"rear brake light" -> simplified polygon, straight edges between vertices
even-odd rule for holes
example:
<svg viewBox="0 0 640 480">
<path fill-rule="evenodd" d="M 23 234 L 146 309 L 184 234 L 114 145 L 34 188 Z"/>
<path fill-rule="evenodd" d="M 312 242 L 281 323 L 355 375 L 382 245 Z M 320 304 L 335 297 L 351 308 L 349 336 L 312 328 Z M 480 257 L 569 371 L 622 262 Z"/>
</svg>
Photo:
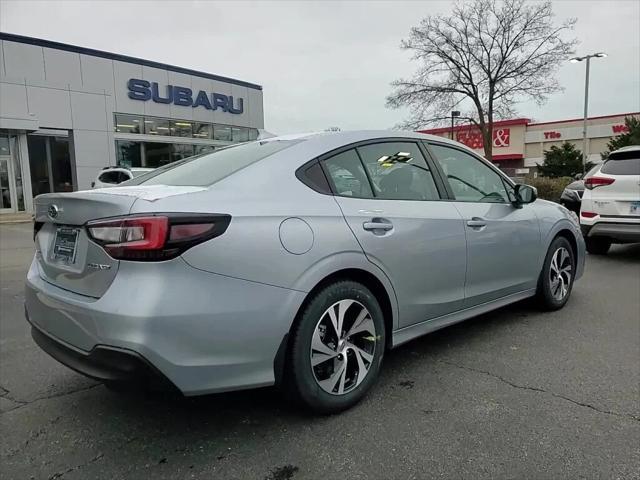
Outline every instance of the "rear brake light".
<svg viewBox="0 0 640 480">
<path fill-rule="evenodd" d="M 614 178 L 602 177 L 590 177 L 585 179 L 584 183 L 586 188 L 591 190 L 599 186 L 611 185 L 615 180 Z"/>
<path fill-rule="evenodd" d="M 598 215 L 597 213 L 593 212 L 585 211 L 581 211 L 581 216 L 587 218 L 592 218 Z"/>
<path fill-rule="evenodd" d="M 115 259 L 145 261 L 156 261 L 174 258 L 189 248 L 220 235 L 225 231 L 229 224 L 231 216 L 212 214 L 207 215 L 187 214 L 158 214 L 149 216 L 126 216 L 92 221 L 87 223 L 86 227 L 90 238 L 102 246 L 109 255 Z"/>
</svg>

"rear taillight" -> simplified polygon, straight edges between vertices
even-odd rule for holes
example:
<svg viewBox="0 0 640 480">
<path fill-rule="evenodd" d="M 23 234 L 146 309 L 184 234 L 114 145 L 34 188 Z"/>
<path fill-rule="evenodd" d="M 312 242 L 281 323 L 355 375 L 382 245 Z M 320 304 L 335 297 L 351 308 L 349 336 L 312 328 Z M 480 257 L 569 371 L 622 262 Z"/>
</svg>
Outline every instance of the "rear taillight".
<svg viewBox="0 0 640 480">
<path fill-rule="evenodd" d="M 585 211 L 581 211 L 581 216 L 585 218 L 592 218 L 598 215 L 597 213 L 593 212 Z"/>
<path fill-rule="evenodd" d="M 584 180 L 585 188 L 586 188 L 591 190 L 599 186 L 611 185 L 615 180 L 614 178 L 604 177 L 590 177 Z"/>
<path fill-rule="evenodd" d="M 86 225 L 89 236 L 93 241 L 101 245 L 110 256 L 116 259 L 140 261 L 157 261 L 170 259 L 176 257 L 189 248 L 220 235 L 225 231 L 229 224 L 231 217 L 227 215 L 211 214 L 206 215 L 192 214 L 173 214 L 139 215 L 134 215 L 90 221 Z"/>
</svg>

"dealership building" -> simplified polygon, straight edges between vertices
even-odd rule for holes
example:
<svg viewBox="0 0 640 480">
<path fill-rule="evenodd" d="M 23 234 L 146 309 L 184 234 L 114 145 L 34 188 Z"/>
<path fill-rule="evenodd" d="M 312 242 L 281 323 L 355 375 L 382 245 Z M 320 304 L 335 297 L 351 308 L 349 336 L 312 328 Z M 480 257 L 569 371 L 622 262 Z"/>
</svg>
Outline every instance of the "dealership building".
<svg viewBox="0 0 640 480">
<path fill-rule="evenodd" d="M 35 195 L 50 192 L 63 192 L 89 188 L 101 169 L 108 166 L 154 167 L 231 144 L 256 139 L 264 124 L 262 86 L 248 82 L 136 58 L 29 37 L 0 33 L 0 187 L 1 193 L 0 214 L 31 212 Z"/>
<path fill-rule="evenodd" d="M 536 173 L 536 165 L 543 163 L 545 151 L 554 146 L 559 146 L 568 141 L 582 151 L 583 147 L 583 118 L 579 118 L 538 123 L 526 118 L 518 118 L 494 122 L 493 137 L 493 162 L 511 176 L 530 175 Z M 633 117 L 640 118 L 640 112 L 590 117 L 587 121 L 587 146 L 588 162 L 601 163 L 601 153 L 607 150 L 606 145 L 613 137 L 626 131 L 625 117 Z M 452 138 L 483 154 L 483 141 L 479 130 L 473 125 L 465 124 L 433 129 L 421 130 L 421 132 Z"/>
</svg>

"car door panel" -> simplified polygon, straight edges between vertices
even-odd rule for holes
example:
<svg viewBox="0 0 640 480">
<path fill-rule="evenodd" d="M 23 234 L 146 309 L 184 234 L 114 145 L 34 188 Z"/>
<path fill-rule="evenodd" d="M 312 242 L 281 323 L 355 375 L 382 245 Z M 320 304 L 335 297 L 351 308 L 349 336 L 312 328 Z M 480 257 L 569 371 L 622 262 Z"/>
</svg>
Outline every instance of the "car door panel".
<svg viewBox="0 0 640 480">
<path fill-rule="evenodd" d="M 514 293 L 531 288 L 535 288 L 538 271 L 538 255 L 540 240 L 539 224 L 533 210 L 526 205 L 521 208 L 516 208 L 510 204 L 496 203 L 484 203 L 456 202 L 455 205 L 462 217 L 465 225 L 467 241 L 467 276 L 464 307 L 469 307 L 484 303 Z"/>
<path fill-rule="evenodd" d="M 470 153 L 449 145 L 430 144 L 429 149 L 439 165 L 440 172 L 455 200 L 454 204 L 463 219 L 467 243 L 467 271 L 465 281 L 465 309 L 531 288 L 535 288 L 539 271 L 540 228 L 538 219 L 531 205 L 514 206 L 511 202 L 513 195 L 513 188 L 503 175 L 483 160 Z"/>
<path fill-rule="evenodd" d="M 383 270 L 394 286 L 399 306 L 399 326 L 403 327 L 453 312 L 461 308 L 464 300 L 464 285 L 466 266 L 466 246 L 464 226 L 460 215 L 452 202 L 442 200 L 431 169 L 417 143 L 402 141 L 378 141 L 345 151 L 323 160 L 322 164 L 336 194 L 335 198 L 349 226 L 369 260 Z"/>
<path fill-rule="evenodd" d="M 462 308 L 466 265 L 466 246 L 464 226 L 460 215 L 451 202 L 441 201 L 427 202 L 366 199 L 335 197 L 349 225 L 369 260 L 383 270 L 392 282 L 398 298 L 400 327 L 409 325 L 447 314 Z M 389 230 L 365 228 L 375 222 L 392 226 Z"/>
</svg>

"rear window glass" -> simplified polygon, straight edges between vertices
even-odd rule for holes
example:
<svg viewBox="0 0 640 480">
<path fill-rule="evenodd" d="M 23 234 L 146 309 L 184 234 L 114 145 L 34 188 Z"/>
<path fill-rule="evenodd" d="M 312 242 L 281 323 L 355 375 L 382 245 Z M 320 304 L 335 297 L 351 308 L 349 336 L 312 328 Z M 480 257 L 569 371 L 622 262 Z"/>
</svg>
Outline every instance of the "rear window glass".
<svg viewBox="0 0 640 480">
<path fill-rule="evenodd" d="M 271 141 L 253 142 L 229 147 L 169 164 L 154 171 L 127 182 L 126 185 L 136 185 L 140 184 L 149 185 L 196 186 L 209 186 L 226 177 L 277 152 L 286 149 L 301 140 L 273 140 Z"/>
<path fill-rule="evenodd" d="M 98 179 L 100 182 L 110 184 L 118 184 L 125 181 L 129 180 L 130 176 L 123 172 L 119 171 L 108 171 L 110 172 L 105 172 L 100 175 Z"/>
<path fill-rule="evenodd" d="M 615 175 L 640 175 L 640 156 L 639 154 L 636 158 L 611 159 L 607 160 L 602 167 L 601 172 L 606 174 Z"/>
</svg>

